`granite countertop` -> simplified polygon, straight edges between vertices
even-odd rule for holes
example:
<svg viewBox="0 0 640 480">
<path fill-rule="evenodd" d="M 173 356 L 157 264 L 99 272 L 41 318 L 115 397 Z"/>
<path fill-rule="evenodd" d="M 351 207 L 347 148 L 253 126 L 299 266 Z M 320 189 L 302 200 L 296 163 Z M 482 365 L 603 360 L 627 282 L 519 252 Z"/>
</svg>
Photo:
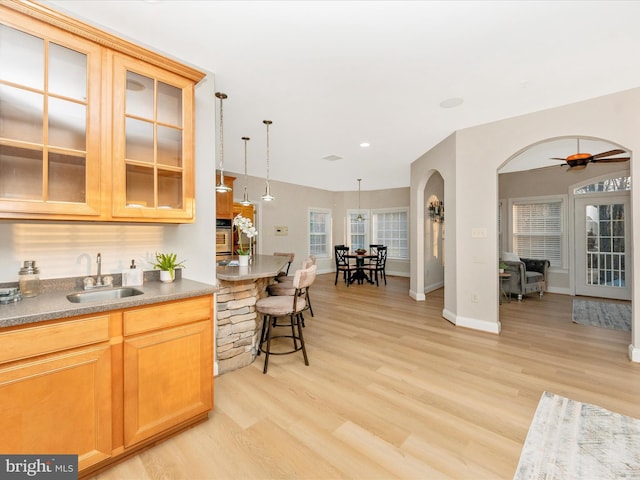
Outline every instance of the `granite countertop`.
<svg viewBox="0 0 640 480">
<path fill-rule="evenodd" d="M 81 292 L 81 289 L 64 282 L 58 282 L 56 287 L 48 287 L 36 297 L 24 298 L 18 302 L 4 305 L 0 305 L 0 328 L 94 313 L 128 308 L 204 295 L 210 295 L 219 290 L 217 286 L 181 278 L 171 283 L 163 283 L 157 280 L 145 281 L 142 286 L 132 287 L 144 291 L 141 295 L 105 301 L 99 301 L 83 303 L 71 303 L 65 296 L 70 293 Z"/>
<path fill-rule="evenodd" d="M 249 266 L 245 267 L 222 265 L 218 264 L 216 271 L 217 279 L 228 281 L 238 281 L 247 280 L 270 277 L 275 277 L 288 261 L 288 257 L 271 255 L 253 255 Z M 229 260 L 238 260 L 235 256 Z"/>
</svg>

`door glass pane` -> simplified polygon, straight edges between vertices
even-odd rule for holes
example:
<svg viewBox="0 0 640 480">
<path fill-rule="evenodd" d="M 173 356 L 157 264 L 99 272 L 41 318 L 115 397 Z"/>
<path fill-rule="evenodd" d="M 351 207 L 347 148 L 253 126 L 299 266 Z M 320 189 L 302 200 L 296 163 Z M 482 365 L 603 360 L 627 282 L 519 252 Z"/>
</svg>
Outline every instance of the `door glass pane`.
<svg viewBox="0 0 640 480">
<path fill-rule="evenodd" d="M 4 25 L 0 24 L 0 78 L 18 84 L 41 90 L 44 89 L 44 40 Z"/>
<path fill-rule="evenodd" d="M 163 123 L 178 126 L 182 126 L 182 90 L 162 82 L 158 82 L 158 108 L 157 121 Z"/>
<path fill-rule="evenodd" d="M 15 140 L 35 143 L 41 145 L 43 144 L 43 95 L 8 86 L 0 85 L 0 125 L 0 137 L 9 138 Z"/>
<path fill-rule="evenodd" d="M 606 204 L 602 205 L 587 205 L 585 210 L 586 226 L 586 285 L 625 288 L 625 272 L 624 261 L 625 247 L 624 234 L 625 230 L 624 219 L 624 204 Z"/>
<path fill-rule="evenodd" d="M 154 163 L 154 145 L 153 124 L 145 121 L 128 118 L 126 120 L 126 159 L 141 161 L 150 163 Z"/>
<path fill-rule="evenodd" d="M 86 189 L 85 185 L 86 171 L 86 161 L 84 156 L 80 157 L 49 152 L 49 189 L 48 200 L 81 203 L 86 203 Z"/>
<path fill-rule="evenodd" d="M 86 101 L 87 91 L 87 59 L 86 55 L 54 43 L 50 43 L 49 48 L 49 77 L 48 92 L 68 97 L 82 101 Z"/>
<path fill-rule="evenodd" d="M 154 80 L 150 78 L 128 71 L 126 77 L 126 114 L 152 120 L 154 119 Z"/>
<path fill-rule="evenodd" d="M 162 126 L 158 126 L 158 163 L 165 165 L 178 167 L 182 167 L 182 132 L 178 129 Z"/>
<path fill-rule="evenodd" d="M 11 199 L 34 200 L 42 200 L 43 195 L 42 188 L 43 169 L 42 162 L 42 152 L 37 150 L 32 150 L 0 145 L 0 198 Z"/>
<path fill-rule="evenodd" d="M 173 208 L 178 209 L 182 208 L 182 174 L 178 172 L 167 171 L 159 170 L 158 175 L 158 200 L 159 208 Z"/>
<path fill-rule="evenodd" d="M 126 174 L 126 202 L 127 206 L 138 207 L 146 207 L 155 208 L 154 195 L 154 172 L 153 168 L 142 167 L 134 165 L 127 165 Z"/>
<path fill-rule="evenodd" d="M 52 146 L 67 148 L 83 151 L 86 151 L 86 106 L 73 102 L 49 97 L 49 140 L 48 144 Z"/>
</svg>

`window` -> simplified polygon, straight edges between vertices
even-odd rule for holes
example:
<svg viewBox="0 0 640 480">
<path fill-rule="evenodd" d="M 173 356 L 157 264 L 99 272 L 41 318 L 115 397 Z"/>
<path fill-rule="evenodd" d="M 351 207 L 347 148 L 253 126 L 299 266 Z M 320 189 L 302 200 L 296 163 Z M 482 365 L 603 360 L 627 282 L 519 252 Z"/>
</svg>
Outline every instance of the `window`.
<svg viewBox="0 0 640 480">
<path fill-rule="evenodd" d="M 347 210 L 347 236 L 351 250 L 362 249 L 368 250 L 370 242 L 369 241 L 369 222 L 370 214 L 368 211 L 354 210 Z M 362 215 L 365 220 L 357 220 L 358 215 Z"/>
<path fill-rule="evenodd" d="M 551 199 L 530 201 L 517 201 L 512 204 L 513 226 L 513 232 L 512 241 L 513 251 L 521 257 L 529 258 L 548 259 L 552 267 L 563 267 L 564 260 L 563 255 L 564 234 L 563 227 L 563 200 L 555 197 Z"/>
<path fill-rule="evenodd" d="M 409 259 L 409 243 L 408 239 L 409 235 L 408 226 L 408 208 L 396 209 L 373 210 L 371 215 L 372 221 L 372 243 L 377 244 L 382 244 L 387 246 L 388 258 L 401 259 Z"/>
<path fill-rule="evenodd" d="M 327 209 L 315 209 L 311 208 L 309 211 L 309 254 L 320 258 L 330 256 L 330 250 L 331 215 L 331 211 Z"/>
<path fill-rule="evenodd" d="M 631 176 L 624 176 L 622 177 L 604 179 L 598 182 L 582 186 L 574 190 L 574 194 L 583 194 L 596 193 L 620 191 L 631 191 Z"/>
</svg>

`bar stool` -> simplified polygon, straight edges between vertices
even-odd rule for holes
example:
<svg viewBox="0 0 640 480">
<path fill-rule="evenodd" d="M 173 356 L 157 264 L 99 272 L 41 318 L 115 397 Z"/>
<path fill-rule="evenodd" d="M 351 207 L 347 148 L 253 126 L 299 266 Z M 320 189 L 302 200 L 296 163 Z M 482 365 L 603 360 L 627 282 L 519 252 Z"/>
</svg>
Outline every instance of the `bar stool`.
<svg viewBox="0 0 640 480">
<path fill-rule="evenodd" d="M 295 289 L 293 285 L 293 276 L 280 277 L 276 277 L 277 283 L 268 286 L 267 288 L 268 294 L 274 296 L 293 295 Z M 302 269 L 307 269 L 313 265 L 316 265 L 316 257 L 312 255 L 303 260 Z M 313 318 L 314 316 L 313 309 L 312 309 L 309 292 L 310 287 L 306 287 L 304 293 L 308 308 Z M 304 318 L 302 323 L 304 327 Z"/>
<path fill-rule="evenodd" d="M 273 255 L 278 256 L 288 257 L 288 263 L 284 266 L 282 271 L 278 272 L 278 274 L 275 279 L 279 282 L 281 278 L 292 278 L 288 276 L 290 267 L 295 257 L 295 253 L 285 252 L 274 252 Z"/>
<path fill-rule="evenodd" d="M 297 270 L 294 276 L 293 283 L 294 290 L 293 295 L 282 295 L 270 296 L 259 299 L 256 303 L 256 311 L 264 316 L 258 352 L 265 352 L 265 358 L 263 371 L 266 375 L 270 355 L 280 355 L 291 354 L 301 350 L 303 354 L 305 365 L 309 365 L 302 330 L 303 318 L 302 313 L 307 307 L 307 302 L 305 298 L 305 291 L 315 280 L 317 267 L 313 265 L 307 269 Z M 293 349 L 284 351 L 272 351 L 272 340 L 278 338 L 291 338 L 293 342 Z M 282 334 L 274 335 L 274 328 L 290 326 L 291 334 Z M 276 324 L 275 319 L 281 317 L 289 317 L 289 324 Z"/>
</svg>

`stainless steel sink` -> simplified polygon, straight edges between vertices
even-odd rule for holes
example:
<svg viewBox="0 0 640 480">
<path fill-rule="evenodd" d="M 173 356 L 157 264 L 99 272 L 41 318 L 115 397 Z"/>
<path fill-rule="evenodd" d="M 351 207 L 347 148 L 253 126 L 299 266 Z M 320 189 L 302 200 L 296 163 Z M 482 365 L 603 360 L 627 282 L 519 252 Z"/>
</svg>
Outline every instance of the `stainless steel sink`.
<svg viewBox="0 0 640 480">
<path fill-rule="evenodd" d="M 144 293 L 143 291 L 129 287 L 120 287 L 118 288 L 113 288 L 101 290 L 95 290 L 83 292 L 73 293 L 66 296 L 69 301 L 73 303 L 100 302 L 105 302 L 112 300 L 134 296 L 140 295 Z"/>
</svg>

